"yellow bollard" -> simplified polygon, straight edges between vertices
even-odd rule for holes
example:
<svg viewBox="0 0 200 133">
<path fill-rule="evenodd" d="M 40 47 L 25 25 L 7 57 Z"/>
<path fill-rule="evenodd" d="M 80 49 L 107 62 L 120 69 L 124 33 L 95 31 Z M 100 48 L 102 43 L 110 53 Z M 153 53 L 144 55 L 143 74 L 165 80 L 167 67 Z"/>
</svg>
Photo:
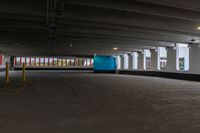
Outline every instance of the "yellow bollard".
<svg viewBox="0 0 200 133">
<path fill-rule="evenodd" d="M 25 63 L 23 63 L 22 70 L 22 80 L 25 81 L 26 81 L 26 75 L 25 71 L 26 67 Z"/>
<path fill-rule="evenodd" d="M 9 79 L 9 62 L 6 62 L 6 74 L 5 72 L 6 76 L 5 74 L 6 78 L 6 84 L 9 84 L 10 80 Z"/>
</svg>

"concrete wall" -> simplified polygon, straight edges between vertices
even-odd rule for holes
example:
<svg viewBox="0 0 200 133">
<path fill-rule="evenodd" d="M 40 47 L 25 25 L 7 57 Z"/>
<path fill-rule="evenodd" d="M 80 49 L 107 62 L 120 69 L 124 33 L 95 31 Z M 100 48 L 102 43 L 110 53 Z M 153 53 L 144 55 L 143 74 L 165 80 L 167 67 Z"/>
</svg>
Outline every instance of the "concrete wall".
<svg viewBox="0 0 200 133">
<path fill-rule="evenodd" d="M 200 45 L 194 44 L 190 46 L 189 53 L 189 70 L 187 71 L 183 71 L 177 70 L 176 66 L 177 62 L 176 55 L 176 49 L 172 47 L 167 48 L 167 68 L 166 70 L 160 69 L 162 70 L 158 70 L 158 65 L 157 61 L 158 61 L 157 55 L 157 51 L 155 50 L 151 50 L 151 68 L 148 70 L 144 70 L 144 54 L 142 52 L 138 52 L 138 68 L 137 70 L 133 70 L 132 68 L 133 64 L 129 65 L 129 71 L 152 71 L 169 72 L 179 73 L 194 74 L 200 74 Z M 129 55 L 129 64 L 134 62 L 131 60 L 134 58 L 130 57 L 134 55 L 130 54 Z M 125 70 L 122 66 L 121 70 Z M 121 59 L 122 61 L 125 59 Z M 119 57 L 122 58 L 122 56 Z M 121 64 L 123 64 L 122 62 Z"/>
</svg>

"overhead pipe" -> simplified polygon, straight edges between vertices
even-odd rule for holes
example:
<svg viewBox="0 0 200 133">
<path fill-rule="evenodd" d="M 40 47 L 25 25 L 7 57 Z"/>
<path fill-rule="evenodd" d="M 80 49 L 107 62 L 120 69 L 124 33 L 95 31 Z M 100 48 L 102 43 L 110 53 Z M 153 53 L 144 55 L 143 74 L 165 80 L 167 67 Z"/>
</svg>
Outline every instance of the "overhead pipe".
<svg viewBox="0 0 200 133">
<path fill-rule="evenodd" d="M 59 25 L 62 13 L 63 13 L 64 7 L 64 0 L 47 0 L 47 25 L 49 29 L 49 37 L 48 39 L 50 40 L 48 40 L 51 45 L 52 45 L 56 38 L 56 32 L 57 28 Z"/>
</svg>

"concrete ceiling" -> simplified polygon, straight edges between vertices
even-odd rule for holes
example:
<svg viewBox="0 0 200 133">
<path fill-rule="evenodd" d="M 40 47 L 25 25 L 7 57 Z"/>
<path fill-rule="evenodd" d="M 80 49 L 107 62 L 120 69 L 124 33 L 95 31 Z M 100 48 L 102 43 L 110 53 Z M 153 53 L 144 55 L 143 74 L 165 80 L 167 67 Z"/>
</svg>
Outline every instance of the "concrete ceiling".
<svg viewBox="0 0 200 133">
<path fill-rule="evenodd" d="M 115 54 L 133 51 L 144 48 L 153 48 L 157 46 L 173 46 L 176 42 L 191 43 L 200 43 L 200 33 L 197 29 L 200 24 L 200 0 L 126 0 L 47 0 L 0 0 L 0 51 L 5 54 L 14 55 L 79 55 L 108 54 Z M 113 47 L 118 47 L 117 51 L 113 51 Z"/>
</svg>

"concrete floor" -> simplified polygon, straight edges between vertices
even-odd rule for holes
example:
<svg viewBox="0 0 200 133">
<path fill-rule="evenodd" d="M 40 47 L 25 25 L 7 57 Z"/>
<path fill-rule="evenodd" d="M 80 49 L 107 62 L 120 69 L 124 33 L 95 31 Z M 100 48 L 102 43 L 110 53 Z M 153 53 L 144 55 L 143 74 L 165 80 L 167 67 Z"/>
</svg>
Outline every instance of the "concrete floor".
<svg viewBox="0 0 200 133">
<path fill-rule="evenodd" d="M 28 72 L 27 75 L 29 81 L 31 81 L 18 96 L 10 96 L 0 95 L 0 132 L 3 133 L 200 133 L 200 83 L 196 82 L 184 81 L 159 78 L 136 76 L 103 74 L 83 73 L 51 72 L 45 71 L 47 72 L 38 71 L 40 72 Z M 21 72 L 14 72 L 11 73 L 13 84 L 21 79 Z M 2 73 L 0 77 L 3 78 Z"/>
</svg>

